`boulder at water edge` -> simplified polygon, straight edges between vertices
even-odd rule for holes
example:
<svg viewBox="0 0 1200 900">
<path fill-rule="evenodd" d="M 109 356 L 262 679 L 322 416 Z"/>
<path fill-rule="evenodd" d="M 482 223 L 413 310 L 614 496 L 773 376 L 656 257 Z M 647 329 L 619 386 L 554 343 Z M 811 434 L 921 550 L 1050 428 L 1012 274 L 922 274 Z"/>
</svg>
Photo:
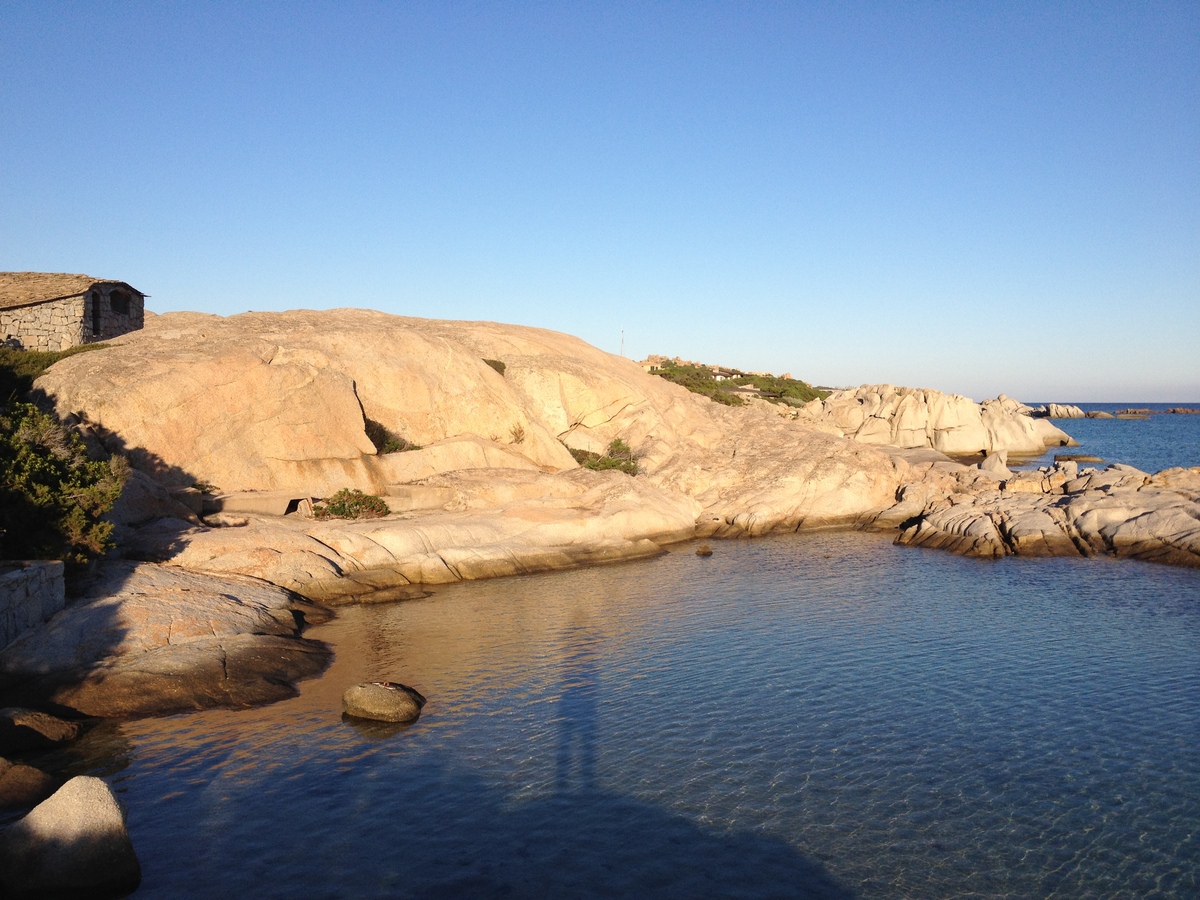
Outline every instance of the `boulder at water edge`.
<svg viewBox="0 0 1200 900">
<path fill-rule="evenodd" d="M 80 728 L 77 723 L 67 721 L 43 712 L 16 707 L 0 708 L 0 754 L 12 754 L 49 749 L 74 740 L 79 736 Z"/>
<path fill-rule="evenodd" d="M 54 780 L 47 774 L 33 767 L 0 758 L 0 810 L 31 806 L 45 799 L 53 793 Z"/>
<path fill-rule="evenodd" d="M 414 689 L 405 685 L 391 682 L 358 683 L 343 694 L 343 705 L 345 713 L 350 716 L 388 722 L 408 722 L 417 719 L 427 699 Z"/>
<path fill-rule="evenodd" d="M 11 898 L 58 896 L 120 896 L 134 890 L 140 882 L 141 870 L 125 826 L 124 811 L 106 783 L 94 777 L 82 776 L 72 779 L 23 818 L 0 831 L 0 893 Z"/>
</svg>

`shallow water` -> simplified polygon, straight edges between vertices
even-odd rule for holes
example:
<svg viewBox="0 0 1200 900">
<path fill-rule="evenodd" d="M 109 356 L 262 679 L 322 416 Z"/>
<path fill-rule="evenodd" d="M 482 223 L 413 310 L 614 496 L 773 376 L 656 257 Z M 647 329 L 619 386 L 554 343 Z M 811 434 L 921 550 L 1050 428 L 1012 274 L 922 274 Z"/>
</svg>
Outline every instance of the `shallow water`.
<svg viewBox="0 0 1200 900">
<path fill-rule="evenodd" d="M 1102 458 L 1106 463 L 1123 463 L 1151 473 L 1178 466 L 1187 467 L 1200 466 L 1200 414 L 1165 414 L 1161 411 L 1175 407 L 1200 408 L 1200 402 L 1152 403 L 1130 402 L 1126 403 L 1074 403 L 1084 411 L 1105 411 L 1111 413 L 1121 409 L 1138 408 L 1160 411 L 1145 419 L 1078 419 L 1054 420 L 1054 424 L 1069 434 L 1080 443 L 1080 447 L 1062 448 L 1049 448 L 1046 454 L 1034 460 L 1023 461 L 1023 469 L 1052 463 L 1057 453 L 1084 453 Z M 1103 466 L 1095 463 L 1084 463 L 1080 465 Z"/>
<path fill-rule="evenodd" d="M 335 645 L 336 662 L 293 700 L 257 710 L 211 712 L 101 727 L 75 746 L 72 770 L 104 773 L 129 805 L 131 833 L 145 871 L 138 897 L 779 896 L 1191 897 L 1200 893 L 1200 572 L 1137 563 L 1070 559 L 981 561 L 894 546 L 876 535 L 832 533 L 716 543 L 714 557 L 700 560 L 686 546 L 661 559 L 580 571 L 450 586 L 425 600 L 345 609 L 337 620 L 310 633 Z M 339 695 L 352 682 L 387 678 L 413 684 L 431 699 L 412 726 L 353 724 L 341 720 Z"/>
</svg>

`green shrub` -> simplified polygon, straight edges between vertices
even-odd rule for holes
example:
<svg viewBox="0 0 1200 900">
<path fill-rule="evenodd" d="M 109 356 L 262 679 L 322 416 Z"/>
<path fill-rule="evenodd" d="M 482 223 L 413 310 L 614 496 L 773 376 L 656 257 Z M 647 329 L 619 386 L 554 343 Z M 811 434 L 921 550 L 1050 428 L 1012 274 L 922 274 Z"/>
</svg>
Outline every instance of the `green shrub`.
<svg viewBox="0 0 1200 900">
<path fill-rule="evenodd" d="M 823 399 L 828 396 L 828 392 L 818 391 L 805 382 L 795 379 L 773 376 L 743 375 L 730 380 L 735 384 L 752 386 L 757 389 L 762 397 L 772 402 L 797 405 L 816 399 Z"/>
<path fill-rule="evenodd" d="M 715 402 L 730 406 L 740 406 L 744 404 L 743 398 L 722 387 L 722 383 L 717 381 L 711 371 L 705 367 L 686 365 L 677 365 L 668 363 L 654 373 L 667 380 L 680 385 L 692 392 L 707 396 Z"/>
<path fill-rule="evenodd" d="M 27 403 L 12 402 L 0 410 L 0 558 L 60 559 L 75 566 L 111 549 L 113 525 L 101 520 L 119 496 L 129 466 L 121 456 L 104 463 L 88 460 L 82 440 L 54 417 Z"/>
<path fill-rule="evenodd" d="M 707 396 L 716 402 L 732 406 L 741 406 L 745 402 L 743 397 L 729 390 L 729 386 L 751 387 L 757 390 L 761 398 L 772 402 L 795 406 L 816 399 L 823 399 L 828 396 L 828 392 L 818 391 L 805 382 L 795 379 L 772 376 L 748 375 L 738 372 L 734 377 L 718 382 L 711 370 L 703 366 L 681 365 L 666 363 L 654 373 L 667 380 L 685 387 L 692 392 Z"/>
<path fill-rule="evenodd" d="M 314 507 L 314 515 L 318 518 L 346 518 L 350 519 L 383 517 L 389 513 L 389 509 L 385 501 L 380 496 L 367 494 L 357 489 L 342 489 L 319 505 Z"/>
<path fill-rule="evenodd" d="M 585 468 L 599 471 L 608 470 L 618 470 L 635 477 L 639 470 L 637 459 L 631 448 L 620 439 L 616 437 L 608 446 L 606 453 L 602 455 L 589 451 L 572 448 L 567 448 L 575 460 Z"/>
<path fill-rule="evenodd" d="M 366 434 L 376 449 L 377 453 L 382 454 L 419 450 L 421 446 L 410 442 L 401 436 L 390 430 L 380 423 L 368 417 L 364 417 Z"/>
<path fill-rule="evenodd" d="M 506 366 L 502 361 L 493 359 L 483 359 L 484 362 L 502 376 L 505 374 Z"/>
<path fill-rule="evenodd" d="M 74 347 L 64 351 L 52 352 L 0 348 L 0 405 L 10 399 L 22 399 L 32 388 L 33 382 L 52 365 L 61 360 L 79 353 L 105 349 L 109 345 L 102 343 L 92 343 Z"/>
</svg>

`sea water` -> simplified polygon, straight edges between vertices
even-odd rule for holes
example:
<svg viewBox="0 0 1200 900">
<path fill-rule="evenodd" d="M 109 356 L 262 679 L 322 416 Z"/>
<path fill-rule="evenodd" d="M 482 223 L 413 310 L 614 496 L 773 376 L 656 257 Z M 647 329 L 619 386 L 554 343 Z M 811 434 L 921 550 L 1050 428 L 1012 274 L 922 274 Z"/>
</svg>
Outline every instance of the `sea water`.
<svg viewBox="0 0 1200 900">
<path fill-rule="evenodd" d="M 336 620 L 309 633 L 333 644 L 337 657 L 324 676 L 301 684 L 299 697 L 257 710 L 208 712 L 99 726 L 71 748 L 64 770 L 104 775 L 128 805 L 130 833 L 144 870 L 139 898 L 222 897 L 1196 897 L 1200 891 L 1200 571 L 1105 559 L 976 560 L 893 545 L 876 534 L 826 533 L 718 543 L 707 560 L 685 545 L 656 560 L 438 588 L 427 599 L 341 609 Z M 356 681 L 384 679 L 410 683 L 430 698 L 418 722 L 405 726 L 343 720 L 340 693 Z"/>
<path fill-rule="evenodd" d="M 1042 466 L 1052 463 L 1055 455 L 1083 453 L 1101 458 L 1105 463 L 1082 463 L 1089 466 L 1100 466 L 1111 463 L 1127 464 L 1151 473 L 1167 468 L 1200 466 L 1200 414 L 1169 414 L 1164 411 L 1171 408 L 1200 408 L 1200 402 L 1156 403 L 1073 403 L 1085 411 L 1102 411 L 1113 413 L 1122 409 L 1148 409 L 1152 411 L 1146 419 L 1074 419 L 1054 420 L 1054 424 L 1080 443 L 1079 447 L 1049 449 L 1046 454 L 1033 460 L 1023 461 L 1022 467 Z"/>
</svg>

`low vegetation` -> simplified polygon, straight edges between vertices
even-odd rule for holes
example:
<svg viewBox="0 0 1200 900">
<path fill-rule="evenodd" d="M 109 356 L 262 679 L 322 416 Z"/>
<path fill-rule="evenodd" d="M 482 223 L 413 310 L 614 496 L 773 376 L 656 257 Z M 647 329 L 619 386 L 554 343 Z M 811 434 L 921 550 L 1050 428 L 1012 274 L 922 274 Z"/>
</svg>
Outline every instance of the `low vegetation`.
<svg viewBox="0 0 1200 900">
<path fill-rule="evenodd" d="M 733 376 L 719 381 L 707 366 L 667 364 L 656 370 L 656 374 L 693 392 L 707 396 L 716 402 L 731 406 L 742 406 L 746 396 L 756 396 L 774 403 L 797 406 L 815 399 L 825 399 L 827 392 L 816 390 L 806 382 L 795 379 L 766 375 L 751 375 L 732 369 Z M 751 390 L 735 392 L 732 388 L 747 388 Z"/>
<path fill-rule="evenodd" d="M 85 352 L 104 349 L 109 345 L 102 343 L 93 343 L 77 346 L 63 351 L 49 352 L 4 348 L 0 348 L 0 402 L 23 399 L 32 388 L 33 382 L 53 364 L 65 358 Z"/>
<path fill-rule="evenodd" d="M 502 361 L 493 359 L 483 359 L 484 362 L 502 376 L 505 374 L 506 366 Z"/>
<path fill-rule="evenodd" d="M 387 454 L 421 449 L 421 446 L 410 442 L 373 419 L 365 418 L 365 427 L 367 436 L 375 447 L 378 454 Z"/>
<path fill-rule="evenodd" d="M 569 451 L 578 463 L 585 468 L 599 471 L 608 470 L 618 470 L 632 476 L 637 476 L 639 469 L 637 458 L 631 448 L 619 438 L 615 438 L 608 446 L 604 455 L 593 452 L 568 447 Z"/>
<path fill-rule="evenodd" d="M 0 410 L 0 558 L 59 559 L 71 565 L 81 565 L 111 549 L 113 525 L 101 520 L 118 498 L 128 471 L 128 463 L 119 455 L 106 462 L 89 460 L 82 440 L 55 417 L 28 403 L 11 401 Z"/>
<path fill-rule="evenodd" d="M 385 501 L 379 496 L 365 493 L 358 489 L 342 489 L 322 503 L 314 506 L 314 516 L 321 519 L 332 518 L 357 519 L 362 518 L 379 518 L 385 516 L 390 512 Z"/>
<path fill-rule="evenodd" d="M 661 377 L 686 388 L 691 392 L 707 396 L 715 402 L 730 406 L 743 406 L 745 401 L 743 397 L 728 390 L 724 383 L 717 381 L 711 370 L 701 366 L 666 364 L 654 372 Z"/>
</svg>

